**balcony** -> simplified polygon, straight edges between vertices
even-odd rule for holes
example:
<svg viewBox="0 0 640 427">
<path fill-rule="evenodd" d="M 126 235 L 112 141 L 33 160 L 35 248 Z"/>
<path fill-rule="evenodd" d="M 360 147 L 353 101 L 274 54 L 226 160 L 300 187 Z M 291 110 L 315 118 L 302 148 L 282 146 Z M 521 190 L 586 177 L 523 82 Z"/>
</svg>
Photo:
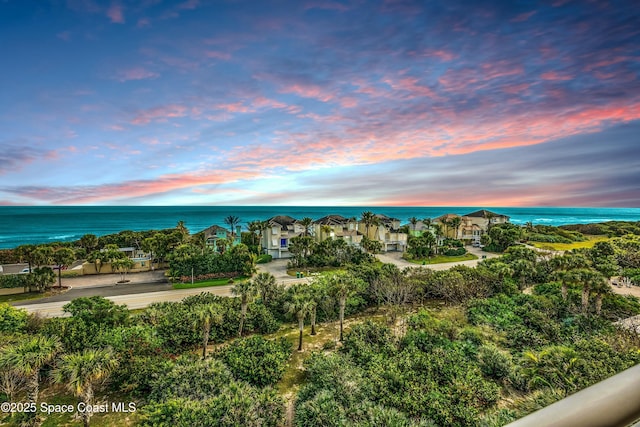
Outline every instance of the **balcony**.
<svg viewBox="0 0 640 427">
<path fill-rule="evenodd" d="M 616 375 L 578 392 L 549 406 L 507 425 L 507 427 L 538 427 L 543 426 L 568 427 L 572 426 L 589 427 L 635 427 L 640 426 L 640 367 L 639 364 Z"/>
</svg>

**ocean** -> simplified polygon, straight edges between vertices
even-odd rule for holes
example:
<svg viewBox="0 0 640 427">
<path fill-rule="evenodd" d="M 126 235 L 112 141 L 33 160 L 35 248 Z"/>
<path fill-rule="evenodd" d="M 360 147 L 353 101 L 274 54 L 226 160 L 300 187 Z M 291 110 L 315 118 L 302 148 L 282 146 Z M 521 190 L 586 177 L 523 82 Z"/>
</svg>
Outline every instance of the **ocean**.
<svg viewBox="0 0 640 427">
<path fill-rule="evenodd" d="M 38 244 L 59 241 L 75 241 L 88 232 L 99 236 L 126 230 L 135 231 L 175 227 L 178 221 L 182 220 L 192 234 L 215 224 L 225 227 L 224 218 L 229 215 L 239 216 L 244 229 L 247 222 L 254 220 L 264 220 L 276 215 L 288 215 L 298 219 L 308 216 L 314 219 L 330 214 L 338 214 L 348 217 L 358 217 L 366 210 L 398 218 L 405 224 L 410 217 L 433 218 L 446 213 L 466 214 L 479 209 L 485 209 L 510 216 L 512 223 L 521 224 L 528 222 L 557 226 L 565 224 L 601 222 L 614 220 L 621 221 L 640 221 L 640 208 L 580 208 L 558 207 L 343 207 L 273 206 L 48 206 L 44 207 L 26 206 L 1 206 L 0 211 L 0 248 L 11 248 L 23 244 Z"/>
</svg>

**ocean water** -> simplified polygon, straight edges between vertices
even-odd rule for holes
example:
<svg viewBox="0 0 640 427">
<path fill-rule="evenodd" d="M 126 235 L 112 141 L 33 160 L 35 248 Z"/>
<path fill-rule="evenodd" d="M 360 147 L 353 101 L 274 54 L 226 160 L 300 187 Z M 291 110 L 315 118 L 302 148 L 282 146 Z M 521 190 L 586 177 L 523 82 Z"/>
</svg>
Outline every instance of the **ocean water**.
<svg viewBox="0 0 640 427">
<path fill-rule="evenodd" d="M 433 218 L 446 213 L 466 214 L 479 209 L 485 209 L 510 216 L 513 223 L 522 224 L 529 222 L 556 226 L 565 224 L 601 222 L 614 220 L 625 221 L 640 221 L 640 208 L 507 207 L 335 207 L 267 206 L 51 206 L 43 207 L 1 206 L 0 211 L 0 248 L 10 248 L 23 244 L 34 244 L 76 240 L 86 233 L 92 233 L 98 236 L 128 230 L 135 231 L 175 227 L 178 221 L 182 220 L 192 234 L 215 224 L 225 227 L 224 218 L 229 215 L 239 216 L 244 230 L 247 222 L 254 220 L 264 220 L 276 215 L 288 215 L 298 219 L 308 216 L 314 219 L 330 214 L 338 214 L 348 217 L 358 217 L 366 210 L 398 218 L 405 224 L 410 217 Z"/>
</svg>

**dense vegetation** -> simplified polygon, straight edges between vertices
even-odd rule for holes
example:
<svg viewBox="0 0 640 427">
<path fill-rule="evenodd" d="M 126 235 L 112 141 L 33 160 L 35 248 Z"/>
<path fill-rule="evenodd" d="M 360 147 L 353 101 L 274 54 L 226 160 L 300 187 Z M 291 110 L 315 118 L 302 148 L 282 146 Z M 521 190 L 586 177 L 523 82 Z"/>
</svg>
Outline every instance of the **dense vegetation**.
<svg viewBox="0 0 640 427">
<path fill-rule="evenodd" d="M 79 298 L 65 305 L 66 318 L 43 319 L 0 303 L 0 401 L 43 401 L 43 396 L 64 395 L 72 401 L 95 402 L 102 400 L 135 401 L 139 410 L 128 418 L 109 418 L 110 422 L 130 425 L 285 426 L 287 409 L 295 426 L 500 426 L 640 362 L 640 340 L 636 334 L 616 326 L 614 321 L 640 314 L 639 299 L 613 294 L 609 279 L 635 281 L 640 269 L 640 236 L 628 235 L 596 243 L 593 247 L 554 256 L 540 253 L 512 241 L 517 234 L 512 227 L 493 226 L 490 233 L 493 244 L 505 246 L 504 255 L 480 262 L 476 268 L 460 266 L 440 271 L 423 268 L 402 269 L 374 261 L 369 254 L 339 271 L 320 275 L 309 283 L 283 287 L 268 273 L 255 274 L 249 281 L 238 280 L 233 289 L 234 299 L 203 293 L 176 303 L 156 303 L 135 314 L 101 297 Z M 187 241 L 166 254 L 173 268 L 192 270 L 194 260 L 224 259 L 225 253 L 233 253 L 253 268 L 254 255 L 241 243 L 221 253 L 194 250 Z M 2 414 L 0 421 L 10 425 L 37 424 L 38 418 L 28 414 Z M 111 414 L 85 418 L 96 425 Z M 325 334 L 331 321 L 338 333 Z"/>
</svg>

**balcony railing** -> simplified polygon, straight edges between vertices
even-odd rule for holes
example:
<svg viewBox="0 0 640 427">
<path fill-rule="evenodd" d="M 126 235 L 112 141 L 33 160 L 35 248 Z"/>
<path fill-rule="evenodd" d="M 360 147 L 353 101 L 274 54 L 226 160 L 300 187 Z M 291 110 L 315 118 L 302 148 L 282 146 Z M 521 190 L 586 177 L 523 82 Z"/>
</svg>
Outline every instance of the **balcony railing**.
<svg viewBox="0 0 640 427">
<path fill-rule="evenodd" d="M 640 365 L 637 365 L 622 372 L 529 415 L 508 425 L 507 427 L 567 427 L 571 426 L 590 427 L 626 427 L 640 420 Z"/>
</svg>

